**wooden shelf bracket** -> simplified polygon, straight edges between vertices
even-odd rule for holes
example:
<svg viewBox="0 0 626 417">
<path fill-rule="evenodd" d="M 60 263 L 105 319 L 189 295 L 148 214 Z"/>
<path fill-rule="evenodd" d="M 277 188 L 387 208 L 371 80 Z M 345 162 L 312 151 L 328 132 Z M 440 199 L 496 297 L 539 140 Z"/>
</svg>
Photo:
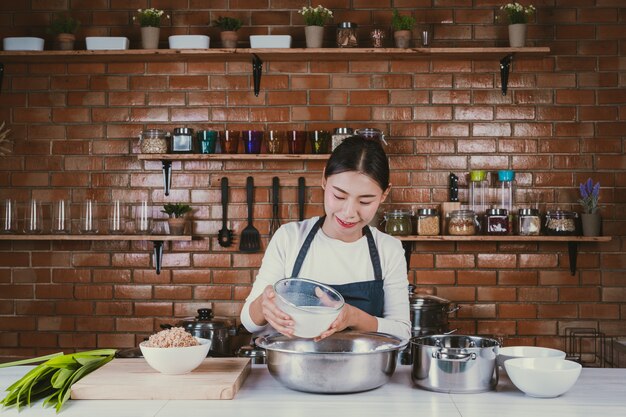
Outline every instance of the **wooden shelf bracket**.
<svg viewBox="0 0 626 417">
<path fill-rule="evenodd" d="M 513 55 L 509 54 L 500 60 L 501 84 L 502 95 L 505 96 L 507 95 L 508 83 L 510 68 L 513 57 Z"/>
<path fill-rule="evenodd" d="M 158 275 L 160 275 L 162 263 L 163 249 L 163 241 L 161 240 L 154 240 L 156 241 L 152 241 L 154 246 L 154 263 L 157 276 Z"/>
<path fill-rule="evenodd" d="M 261 78 L 262 74 L 263 62 L 259 56 L 253 53 L 252 56 L 253 81 L 254 83 L 254 95 L 258 97 L 260 90 L 260 86 Z"/>
<path fill-rule="evenodd" d="M 172 163 L 171 160 L 162 160 L 163 181 L 164 183 L 164 195 L 169 197 L 169 193 L 171 188 L 171 180 L 172 172 L 171 167 Z"/>
</svg>

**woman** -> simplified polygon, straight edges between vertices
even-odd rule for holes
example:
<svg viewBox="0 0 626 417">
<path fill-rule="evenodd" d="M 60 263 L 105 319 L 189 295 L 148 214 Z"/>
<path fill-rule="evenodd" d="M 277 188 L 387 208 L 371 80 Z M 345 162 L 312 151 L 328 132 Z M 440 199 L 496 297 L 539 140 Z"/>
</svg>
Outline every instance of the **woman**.
<svg viewBox="0 0 626 417">
<path fill-rule="evenodd" d="M 293 320 L 276 306 L 272 285 L 280 279 L 287 277 L 309 278 L 330 285 L 341 293 L 346 303 L 338 317 L 317 340 L 347 328 L 363 331 L 376 331 L 391 334 L 407 340 L 410 336 L 410 324 L 407 288 L 407 272 L 403 249 L 400 241 L 368 225 L 390 191 L 388 160 L 379 142 L 359 137 L 350 137 L 342 142 L 331 154 L 323 174 L 322 185 L 324 192 L 324 216 L 286 224 L 277 230 L 268 246 L 255 282 L 241 312 L 242 323 L 252 334 L 269 333 L 274 330 L 288 336 L 293 336 Z"/>
</svg>

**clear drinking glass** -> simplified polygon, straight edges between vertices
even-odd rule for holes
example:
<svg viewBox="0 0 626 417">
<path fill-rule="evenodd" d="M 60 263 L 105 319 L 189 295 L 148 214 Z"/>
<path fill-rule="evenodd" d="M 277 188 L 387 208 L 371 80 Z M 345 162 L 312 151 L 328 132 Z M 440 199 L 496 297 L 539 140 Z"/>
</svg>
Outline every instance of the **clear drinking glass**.
<svg viewBox="0 0 626 417">
<path fill-rule="evenodd" d="M 127 207 L 122 201 L 118 200 L 114 200 L 111 205 L 109 209 L 109 233 L 120 234 L 126 232 L 126 226 L 128 219 L 127 211 Z"/>
<path fill-rule="evenodd" d="M 148 205 L 148 201 L 142 201 L 135 209 L 135 229 L 136 233 L 147 234 L 151 233 L 152 229 L 152 207 Z"/>
<path fill-rule="evenodd" d="M 80 218 L 80 225 L 79 229 L 81 234 L 92 234 L 98 232 L 98 210 L 96 201 L 91 199 L 86 199 L 82 204 Z"/>
<path fill-rule="evenodd" d="M 0 233 L 13 233 L 17 231 L 17 215 L 16 202 L 13 200 L 8 198 L 3 200 L 2 199 L 2 203 L 0 217 L 1 224 L 0 225 Z"/>
<path fill-rule="evenodd" d="M 70 206 L 69 201 L 65 200 L 58 200 L 53 202 L 52 213 L 52 222 L 51 229 L 52 233 L 68 233 L 70 230 Z"/>
<path fill-rule="evenodd" d="M 42 205 L 41 201 L 35 199 L 31 199 L 28 203 L 26 207 L 24 221 L 24 233 L 41 233 L 43 230 L 43 218 Z"/>
</svg>

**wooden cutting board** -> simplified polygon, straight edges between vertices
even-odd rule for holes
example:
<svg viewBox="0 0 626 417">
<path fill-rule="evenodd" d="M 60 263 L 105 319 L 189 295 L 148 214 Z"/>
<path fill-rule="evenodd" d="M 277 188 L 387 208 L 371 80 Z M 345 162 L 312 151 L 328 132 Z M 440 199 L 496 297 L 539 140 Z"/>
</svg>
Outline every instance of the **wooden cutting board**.
<svg viewBox="0 0 626 417">
<path fill-rule="evenodd" d="M 196 369 L 190 373 L 182 375 L 164 375 L 152 369 L 143 358 L 136 359 L 115 359 L 85 377 L 73 385 L 71 389 L 71 399 L 131 399 L 136 400 L 151 399 L 233 399 L 246 378 L 250 372 L 251 366 L 249 358 L 208 358 Z"/>
</svg>

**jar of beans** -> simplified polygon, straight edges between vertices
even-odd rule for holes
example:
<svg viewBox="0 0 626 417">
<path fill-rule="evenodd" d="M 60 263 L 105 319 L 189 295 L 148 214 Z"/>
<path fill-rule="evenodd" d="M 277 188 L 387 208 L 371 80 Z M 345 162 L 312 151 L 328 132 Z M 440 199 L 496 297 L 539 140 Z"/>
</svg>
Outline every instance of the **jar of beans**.
<svg viewBox="0 0 626 417">
<path fill-rule="evenodd" d="M 417 235 L 429 236 L 440 235 L 440 220 L 438 210 L 436 209 L 424 208 L 426 209 L 417 209 Z"/>
<path fill-rule="evenodd" d="M 450 213 L 448 224 L 448 235 L 466 236 L 475 235 L 477 230 L 476 219 L 476 215 L 474 211 L 470 210 L 455 210 Z"/>
<path fill-rule="evenodd" d="M 385 222 L 385 233 L 395 236 L 407 236 L 412 234 L 411 212 L 407 210 L 393 210 L 391 211 L 385 212 L 384 216 Z"/>
<path fill-rule="evenodd" d="M 142 131 L 140 137 L 140 147 L 141 153 L 146 154 L 164 154 L 168 152 L 168 141 L 167 139 L 168 133 L 162 130 L 158 129 L 147 129 L 149 130 Z"/>
<path fill-rule="evenodd" d="M 545 226 L 545 232 L 549 235 L 577 235 L 577 219 L 578 215 L 577 212 L 557 210 L 555 211 L 548 211 L 546 215 Z"/>
<path fill-rule="evenodd" d="M 485 214 L 484 225 L 484 230 L 487 235 L 505 235 L 509 233 L 509 225 L 508 210 L 500 208 L 494 209 L 487 209 Z"/>
</svg>

